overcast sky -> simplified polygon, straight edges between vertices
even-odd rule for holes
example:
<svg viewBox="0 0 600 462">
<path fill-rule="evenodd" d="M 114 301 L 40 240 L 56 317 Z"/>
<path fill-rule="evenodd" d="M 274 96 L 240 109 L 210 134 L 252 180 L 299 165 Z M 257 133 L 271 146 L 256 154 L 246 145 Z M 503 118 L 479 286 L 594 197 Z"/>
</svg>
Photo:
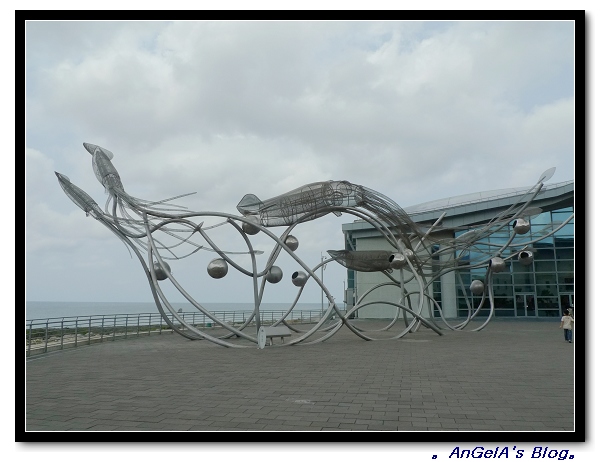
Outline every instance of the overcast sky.
<svg viewBox="0 0 600 462">
<path fill-rule="evenodd" d="M 33 301 L 152 301 L 151 294 L 140 264 L 106 228 L 75 206 L 60 189 L 54 171 L 65 174 L 103 207 L 107 196 L 93 174 L 90 155 L 81 145 L 86 141 L 109 149 L 127 192 L 150 201 L 195 191 L 195 195 L 176 201 L 192 210 L 237 214 L 236 205 L 247 192 L 265 199 L 314 181 L 345 180 L 375 189 L 405 207 L 432 200 L 481 191 L 533 185 L 545 169 L 557 167 L 551 183 L 574 179 L 574 24 L 570 22 L 401 22 L 290 21 L 284 22 L 48 22 L 28 22 L 26 34 L 26 297 Z M 216 256 L 206 253 L 171 263 L 174 275 L 202 302 L 252 302 L 250 278 L 231 273 L 217 281 L 206 274 L 206 262 Z M 341 224 L 353 221 L 353 216 L 325 217 L 297 227 L 293 233 L 300 242 L 299 254 L 311 268 L 319 263 L 321 252 L 345 248 Z M 268 286 L 264 301 L 289 302 L 297 294 L 289 279 L 297 264 L 285 263 L 283 282 Z M 326 267 L 323 279 L 337 301 L 341 303 L 346 271 L 333 262 Z M 321 302 L 320 293 L 308 287 L 302 302 Z M 257 240 L 257 246 L 268 252 L 272 243 Z"/>
</svg>

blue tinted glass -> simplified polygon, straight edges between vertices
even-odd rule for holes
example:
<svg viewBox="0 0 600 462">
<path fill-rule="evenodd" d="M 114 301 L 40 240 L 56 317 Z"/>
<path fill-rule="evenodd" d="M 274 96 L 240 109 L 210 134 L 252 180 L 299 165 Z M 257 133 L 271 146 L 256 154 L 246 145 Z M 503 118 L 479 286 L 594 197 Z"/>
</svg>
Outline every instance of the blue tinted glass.
<svg viewBox="0 0 600 462">
<path fill-rule="evenodd" d="M 574 247 L 574 241 L 573 237 L 555 237 L 555 246 L 558 248 L 570 247 Z M 571 251 L 573 250 L 572 248 Z"/>
<path fill-rule="evenodd" d="M 572 212 L 558 213 L 553 212 L 552 215 L 552 221 L 555 222 L 562 222 L 568 219 L 572 214 Z"/>
<path fill-rule="evenodd" d="M 542 260 L 554 260 L 555 258 L 554 248 L 552 247 L 544 247 L 537 245 L 534 244 L 534 259 L 536 262 Z"/>
<path fill-rule="evenodd" d="M 561 212 L 573 213 L 573 207 L 571 206 L 572 207 L 561 208 L 563 209 L 558 209 L 552 212 L 555 213 L 563 213 Z"/>
<path fill-rule="evenodd" d="M 550 212 L 545 212 L 543 213 L 542 213 L 536 217 L 530 219 L 531 225 L 535 224 L 540 225 L 547 224 L 551 222 L 551 216 Z"/>
<path fill-rule="evenodd" d="M 544 237 L 542 240 L 541 237 L 546 236 L 552 231 L 551 227 L 548 225 L 543 225 L 537 224 L 539 225 L 532 225 L 531 228 L 533 239 L 540 239 L 537 243 L 541 243 L 551 245 L 553 244 L 553 240 L 552 236 Z"/>
<path fill-rule="evenodd" d="M 555 237 L 561 238 L 567 236 L 573 237 L 574 235 L 574 225 L 572 222 L 567 224 L 566 225 L 555 232 Z M 560 224 L 556 224 L 553 228 L 557 228 Z"/>
<path fill-rule="evenodd" d="M 559 261 L 562 260 L 573 260 L 574 258 L 574 249 L 572 248 L 557 248 L 556 251 L 557 258 Z"/>
<path fill-rule="evenodd" d="M 500 244 L 504 244 L 508 241 L 509 237 L 507 234 L 501 233 L 497 233 L 491 236 L 490 236 L 489 240 L 491 243 Z"/>
</svg>

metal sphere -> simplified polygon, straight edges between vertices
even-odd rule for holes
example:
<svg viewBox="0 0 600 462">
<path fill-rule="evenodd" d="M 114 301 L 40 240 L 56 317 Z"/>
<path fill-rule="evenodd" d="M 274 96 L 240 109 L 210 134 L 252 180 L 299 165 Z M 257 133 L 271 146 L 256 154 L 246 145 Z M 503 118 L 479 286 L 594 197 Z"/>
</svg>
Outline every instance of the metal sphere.
<svg viewBox="0 0 600 462">
<path fill-rule="evenodd" d="M 522 218 L 517 218 L 513 223 L 513 228 L 517 235 L 518 234 L 526 234 L 530 229 L 530 222 Z"/>
<path fill-rule="evenodd" d="M 280 267 L 276 266 L 272 266 L 267 273 L 266 278 L 268 282 L 273 284 L 277 283 L 281 281 L 283 277 L 283 272 Z"/>
<path fill-rule="evenodd" d="M 227 262 L 223 259 L 218 258 L 213 260 L 208 264 L 207 269 L 208 274 L 213 278 L 218 279 L 223 277 L 227 274 L 228 270 L 228 266 Z"/>
<path fill-rule="evenodd" d="M 493 257 L 489 262 L 489 268 L 490 266 L 492 272 L 495 273 L 504 271 L 506 267 L 505 262 L 502 258 L 498 257 Z"/>
<path fill-rule="evenodd" d="M 257 234 L 260 230 L 257 226 L 253 226 L 255 225 L 249 223 L 243 222 L 242 225 L 242 229 L 245 233 L 249 235 L 253 235 Z M 256 225 L 260 224 L 260 219 L 256 216 L 253 215 L 246 217 L 248 220 L 256 224 Z"/>
<path fill-rule="evenodd" d="M 165 272 L 158 262 L 154 262 L 153 267 L 157 280 L 161 281 L 167 279 L 168 277 L 167 272 L 170 273 L 171 269 L 169 265 L 165 262 L 163 262 L 163 265 L 166 270 Z"/>
<path fill-rule="evenodd" d="M 532 264 L 533 260 L 533 252 L 529 251 L 523 251 L 519 253 L 518 260 L 522 265 L 527 266 Z"/>
<path fill-rule="evenodd" d="M 394 253 L 389 256 L 390 267 L 393 269 L 399 269 L 407 265 L 406 257 L 403 254 L 399 253 Z"/>
<path fill-rule="evenodd" d="M 479 295 L 483 294 L 484 290 L 484 285 L 482 281 L 478 280 L 473 280 L 470 286 L 470 289 L 473 295 Z"/>
<path fill-rule="evenodd" d="M 292 274 L 292 282 L 295 286 L 300 287 L 304 286 L 306 283 L 308 279 L 308 277 L 306 273 L 299 271 L 297 271 Z"/>
<path fill-rule="evenodd" d="M 288 235 L 285 240 L 286 245 L 291 251 L 295 251 L 299 246 L 299 242 L 297 238 L 296 237 L 292 235 Z"/>
</svg>

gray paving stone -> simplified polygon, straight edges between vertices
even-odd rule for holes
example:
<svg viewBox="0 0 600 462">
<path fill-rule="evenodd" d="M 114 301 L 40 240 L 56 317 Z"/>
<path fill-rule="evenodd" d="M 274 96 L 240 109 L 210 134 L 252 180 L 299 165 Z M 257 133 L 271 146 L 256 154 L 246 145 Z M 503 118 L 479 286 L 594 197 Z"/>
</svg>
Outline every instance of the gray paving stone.
<svg viewBox="0 0 600 462">
<path fill-rule="evenodd" d="M 565 374 L 562 365 L 573 361 L 573 350 L 563 349 L 554 323 L 493 320 L 482 332 L 447 332 L 440 337 L 425 329 L 411 335 L 411 339 L 429 340 L 426 344 L 416 344 L 399 340 L 395 342 L 365 342 L 344 329 L 323 344 L 260 350 L 252 348 L 240 350 L 214 347 L 206 342 L 192 342 L 176 335 L 157 335 L 104 343 L 53 353 L 26 362 L 26 431 L 209 431 L 213 430 L 306 431 L 407 431 L 520 430 L 572 431 L 574 427 L 574 402 L 564 399 L 574 388 L 574 374 Z M 191 363 L 202 367 L 189 368 Z"/>
<path fill-rule="evenodd" d="M 246 422 L 238 422 L 235 428 L 235 429 L 239 430 L 250 431 L 256 431 L 263 430 L 265 429 L 265 425 L 256 423 Z M 194 427 L 192 427 L 192 430 L 194 430 Z"/>
<path fill-rule="evenodd" d="M 383 425 L 383 420 L 362 419 L 356 419 L 355 424 L 360 425 L 364 424 L 369 425 Z"/>
<path fill-rule="evenodd" d="M 357 430 L 366 430 L 368 429 L 368 425 L 364 424 L 359 425 L 353 424 L 347 424 L 343 423 L 339 425 L 340 430 L 341 429 L 352 430 L 356 431 Z"/>
<path fill-rule="evenodd" d="M 369 424 L 367 429 L 370 431 L 398 431 L 398 426 L 394 425 L 375 425 Z"/>
<path fill-rule="evenodd" d="M 122 428 L 115 425 L 100 424 L 81 430 L 88 431 L 113 431 Z"/>
<path fill-rule="evenodd" d="M 357 421 L 356 420 L 355 418 L 340 416 L 334 416 L 327 419 L 328 424 L 329 423 L 336 423 L 340 424 L 341 423 L 353 424 Z"/>
</svg>

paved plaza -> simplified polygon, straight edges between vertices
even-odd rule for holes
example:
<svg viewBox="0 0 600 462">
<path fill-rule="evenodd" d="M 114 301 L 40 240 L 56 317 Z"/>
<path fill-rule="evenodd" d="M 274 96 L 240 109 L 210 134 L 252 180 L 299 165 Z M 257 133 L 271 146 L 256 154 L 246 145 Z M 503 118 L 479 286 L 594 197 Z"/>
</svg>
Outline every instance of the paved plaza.
<svg viewBox="0 0 600 462">
<path fill-rule="evenodd" d="M 381 431 L 574 431 L 574 344 L 565 343 L 558 321 L 494 320 L 481 332 L 454 332 L 445 330 L 443 337 L 423 328 L 398 340 L 364 341 L 345 328 L 324 343 L 281 347 L 278 338 L 273 347 L 240 349 L 219 347 L 206 341 L 191 341 L 169 332 L 114 341 L 32 356 L 26 361 L 26 431 L 339 431 L 358 430 Z"/>
</svg>

